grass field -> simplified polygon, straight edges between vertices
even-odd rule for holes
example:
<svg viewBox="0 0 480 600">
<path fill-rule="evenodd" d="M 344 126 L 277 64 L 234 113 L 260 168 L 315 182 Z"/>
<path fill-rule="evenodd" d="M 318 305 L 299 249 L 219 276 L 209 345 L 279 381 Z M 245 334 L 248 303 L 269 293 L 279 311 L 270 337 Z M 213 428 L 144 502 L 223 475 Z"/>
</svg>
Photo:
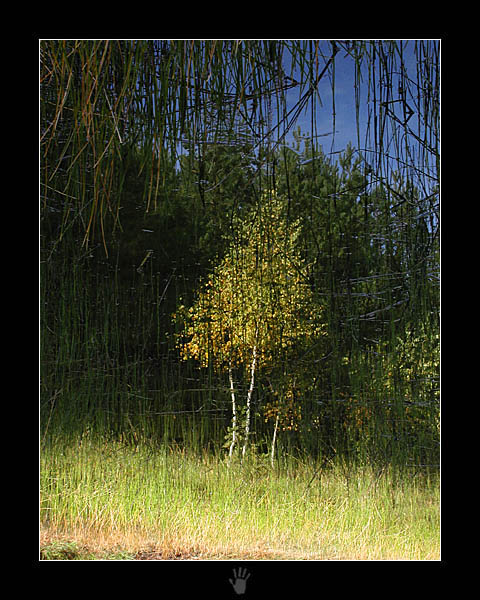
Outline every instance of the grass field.
<svg viewBox="0 0 480 600">
<path fill-rule="evenodd" d="M 117 560 L 146 559 L 269 559 L 440 560 L 440 497 L 438 476 L 403 469 L 350 466 L 340 462 L 315 465 L 309 458 L 285 457 L 272 468 L 267 456 L 252 456 L 243 464 L 228 461 L 223 457 L 145 444 L 134 447 L 114 442 L 87 438 L 46 444 L 41 451 L 40 553 L 41 559 L 110 559 Z"/>
</svg>

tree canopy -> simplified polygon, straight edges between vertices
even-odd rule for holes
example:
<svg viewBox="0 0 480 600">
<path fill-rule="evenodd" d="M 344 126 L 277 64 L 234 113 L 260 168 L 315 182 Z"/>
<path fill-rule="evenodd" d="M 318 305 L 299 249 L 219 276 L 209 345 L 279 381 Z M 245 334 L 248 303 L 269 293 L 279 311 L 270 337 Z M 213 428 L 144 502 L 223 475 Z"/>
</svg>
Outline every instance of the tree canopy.
<svg viewBox="0 0 480 600">
<path fill-rule="evenodd" d="M 265 193 L 260 216 L 253 210 L 241 221 L 237 219 L 234 228 L 233 241 L 218 266 L 208 278 L 194 305 L 185 313 L 188 319 L 185 333 L 190 340 L 181 346 L 183 358 L 193 357 L 205 366 L 212 362 L 217 368 L 229 364 L 236 366 L 250 364 L 254 347 L 260 364 L 269 365 L 292 346 L 298 346 L 301 340 L 308 344 L 325 330 L 325 324 L 321 316 L 322 308 L 313 301 L 306 264 L 299 251 L 300 221 L 288 222 L 286 203 L 270 193 Z"/>
</svg>

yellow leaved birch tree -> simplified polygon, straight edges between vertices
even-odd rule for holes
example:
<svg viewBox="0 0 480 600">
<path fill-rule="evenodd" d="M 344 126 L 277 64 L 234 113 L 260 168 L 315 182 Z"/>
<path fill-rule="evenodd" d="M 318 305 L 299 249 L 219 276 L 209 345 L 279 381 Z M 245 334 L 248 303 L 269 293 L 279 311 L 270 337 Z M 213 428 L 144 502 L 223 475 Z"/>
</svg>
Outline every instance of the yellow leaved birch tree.
<svg viewBox="0 0 480 600">
<path fill-rule="evenodd" d="M 239 369 L 248 384 L 245 402 L 240 408 L 244 416 L 242 458 L 246 455 L 249 442 L 251 419 L 251 404 L 256 375 L 261 369 L 274 367 L 276 363 L 314 343 L 325 331 L 321 308 L 314 300 L 307 278 L 307 266 L 301 255 L 298 245 L 301 230 L 299 221 L 288 222 L 286 203 L 271 193 L 264 193 L 259 207 L 235 223 L 233 240 L 224 257 L 207 279 L 198 293 L 194 304 L 188 309 L 180 307 L 184 322 L 179 344 L 181 357 L 185 360 L 194 357 L 202 367 L 211 365 L 218 371 L 227 372 L 232 405 L 232 420 L 229 454 L 230 458 L 239 442 L 239 406 L 234 381 L 234 369 Z M 278 425 L 277 417 L 273 441 L 274 446 Z"/>
</svg>

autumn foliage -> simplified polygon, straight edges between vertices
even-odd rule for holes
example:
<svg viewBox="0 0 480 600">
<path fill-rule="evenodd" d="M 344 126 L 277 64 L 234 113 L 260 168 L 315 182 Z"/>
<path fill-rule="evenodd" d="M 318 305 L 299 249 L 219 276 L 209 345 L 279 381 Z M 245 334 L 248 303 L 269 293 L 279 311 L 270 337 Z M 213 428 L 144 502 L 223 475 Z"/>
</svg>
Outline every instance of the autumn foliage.
<svg viewBox="0 0 480 600">
<path fill-rule="evenodd" d="M 288 222 L 288 203 L 266 191 L 258 208 L 242 220 L 234 223 L 234 241 L 220 262 L 204 283 L 192 307 L 181 306 L 176 316 L 183 320 L 183 330 L 178 343 L 182 359 L 194 358 L 203 367 L 211 365 L 218 371 L 235 368 L 253 379 L 256 368 L 266 370 L 280 364 L 288 368 L 289 358 L 317 343 L 326 331 L 321 307 L 314 299 L 308 277 L 308 266 L 302 256 L 298 244 L 301 230 L 299 221 Z M 282 375 L 293 377 L 294 373 L 285 373 Z M 275 413 L 270 405 L 269 414 Z"/>
</svg>

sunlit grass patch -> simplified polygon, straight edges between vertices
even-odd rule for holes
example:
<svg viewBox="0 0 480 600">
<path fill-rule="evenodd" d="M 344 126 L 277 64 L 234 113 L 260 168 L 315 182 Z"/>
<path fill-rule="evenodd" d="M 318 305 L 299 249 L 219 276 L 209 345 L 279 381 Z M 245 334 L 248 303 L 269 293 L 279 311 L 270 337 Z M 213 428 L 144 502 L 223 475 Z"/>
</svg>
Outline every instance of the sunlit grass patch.
<svg viewBox="0 0 480 600">
<path fill-rule="evenodd" d="M 85 441 L 80 445 L 66 445 L 61 448 L 44 448 L 41 462 L 41 519 L 44 536 L 41 558 L 72 559 L 105 553 L 120 556 L 156 556 L 160 558 L 216 558 L 242 556 L 273 558 L 330 559 L 439 559 L 439 497 L 438 478 L 395 472 L 393 468 L 376 471 L 369 467 L 347 468 L 335 465 L 320 473 L 311 462 L 291 461 L 272 469 L 254 457 L 243 464 L 230 463 L 219 457 L 159 449 L 155 452 L 146 447 L 130 448 L 120 444 Z"/>
</svg>

